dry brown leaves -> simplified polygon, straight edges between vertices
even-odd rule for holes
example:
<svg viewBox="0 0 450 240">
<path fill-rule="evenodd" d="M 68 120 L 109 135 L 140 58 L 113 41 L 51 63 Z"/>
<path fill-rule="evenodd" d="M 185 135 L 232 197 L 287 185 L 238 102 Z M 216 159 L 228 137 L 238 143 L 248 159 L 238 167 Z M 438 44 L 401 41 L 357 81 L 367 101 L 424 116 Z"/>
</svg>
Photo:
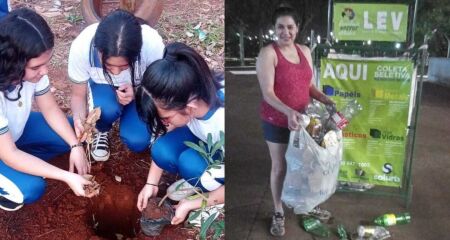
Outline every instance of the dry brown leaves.
<svg viewBox="0 0 450 240">
<path fill-rule="evenodd" d="M 95 127 L 97 122 L 101 115 L 101 109 L 97 107 L 89 112 L 89 113 L 83 124 L 83 128 L 84 128 L 83 132 L 79 135 L 78 141 L 80 141 L 84 138 L 89 145 L 93 142 L 93 134 L 97 131 Z"/>
<path fill-rule="evenodd" d="M 93 183 L 90 185 L 85 185 L 85 189 L 84 187 L 86 197 L 90 198 L 91 197 L 99 195 L 100 191 L 100 184 L 95 181 L 95 177 L 92 175 L 87 174 L 82 176 Z"/>
</svg>

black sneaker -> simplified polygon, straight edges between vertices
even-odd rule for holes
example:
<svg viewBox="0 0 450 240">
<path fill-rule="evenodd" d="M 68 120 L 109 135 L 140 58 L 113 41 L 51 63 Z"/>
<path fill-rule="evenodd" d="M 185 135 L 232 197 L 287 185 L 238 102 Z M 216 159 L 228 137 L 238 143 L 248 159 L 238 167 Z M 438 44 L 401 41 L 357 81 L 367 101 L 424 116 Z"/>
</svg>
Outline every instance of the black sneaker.
<svg viewBox="0 0 450 240">
<path fill-rule="evenodd" d="M 7 211 L 15 211 L 23 207 L 23 203 L 17 203 L 10 200 L 0 195 L 0 208 Z"/>
</svg>

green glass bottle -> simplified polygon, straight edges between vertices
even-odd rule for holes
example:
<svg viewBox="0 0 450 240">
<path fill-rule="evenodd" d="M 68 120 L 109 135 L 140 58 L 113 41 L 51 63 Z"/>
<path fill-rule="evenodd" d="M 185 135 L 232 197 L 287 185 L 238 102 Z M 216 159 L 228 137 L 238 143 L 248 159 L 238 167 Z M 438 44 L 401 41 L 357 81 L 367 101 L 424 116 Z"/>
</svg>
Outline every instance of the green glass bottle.
<svg viewBox="0 0 450 240">
<path fill-rule="evenodd" d="M 320 222 L 320 220 L 313 218 L 304 218 L 303 221 L 303 226 L 306 231 L 307 232 L 313 235 L 320 237 L 330 237 L 331 233 L 328 227 L 324 225 Z"/>
<path fill-rule="evenodd" d="M 404 213 L 400 214 L 385 214 L 376 218 L 374 221 L 374 223 L 380 226 L 391 226 L 399 224 L 406 224 L 411 222 L 411 217 L 409 213 Z"/>
<path fill-rule="evenodd" d="M 348 236 L 346 231 L 343 225 L 341 224 L 340 223 L 337 227 L 337 232 L 340 240 L 348 240 Z"/>
</svg>

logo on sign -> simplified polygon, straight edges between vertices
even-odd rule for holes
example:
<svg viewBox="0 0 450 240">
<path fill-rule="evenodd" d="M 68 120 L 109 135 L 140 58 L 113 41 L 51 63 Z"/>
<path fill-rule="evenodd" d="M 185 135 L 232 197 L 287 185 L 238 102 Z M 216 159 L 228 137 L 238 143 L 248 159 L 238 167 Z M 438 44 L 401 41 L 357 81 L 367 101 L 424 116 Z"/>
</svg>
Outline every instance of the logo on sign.
<svg viewBox="0 0 450 240">
<path fill-rule="evenodd" d="M 394 134 L 390 131 L 385 131 L 383 132 L 378 129 L 371 128 L 370 130 L 370 134 L 369 134 L 372 138 L 385 140 L 392 141 L 404 141 L 404 136 L 399 136 Z"/>
<path fill-rule="evenodd" d="M 343 18 L 347 18 L 349 20 L 353 20 L 355 16 L 355 13 L 352 8 L 345 8 L 343 12 L 342 11 L 342 16 Z"/>
<path fill-rule="evenodd" d="M 390 174 L 392 172 L 393 168 L 392 164 L 388 163 L 385 163 L 382 168 L 383 173 L 388 174 Z"/>
<path fill-rule="evenodd" d="M 325 95 L 330 96 L 332 96 L 344 98 L 360 98 L 362 94 L 356 91 L 345 91 L 338 89 L 336 89 L 329 85 L 324 85 L 322 88 L 323 91 Z"/>
</svg>

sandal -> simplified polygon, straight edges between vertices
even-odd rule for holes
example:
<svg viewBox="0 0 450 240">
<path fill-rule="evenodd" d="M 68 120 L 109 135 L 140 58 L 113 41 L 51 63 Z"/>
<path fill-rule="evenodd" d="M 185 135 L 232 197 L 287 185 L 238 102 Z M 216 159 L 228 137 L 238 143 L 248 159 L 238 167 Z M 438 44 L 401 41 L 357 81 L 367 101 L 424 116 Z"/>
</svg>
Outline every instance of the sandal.
<svg viewBox="0 0 450 240">
<path fill-rule="evenodd" d="M 270 233 L 274 236 L 278 236 L 276 237 L 283 236 L 285 233 L 285 228 L 284 224 L 285 222 L 285 218 L 280 212 L 276 212 L 272 217 L 272 220 L 270 228 Z"/>
</svg>

